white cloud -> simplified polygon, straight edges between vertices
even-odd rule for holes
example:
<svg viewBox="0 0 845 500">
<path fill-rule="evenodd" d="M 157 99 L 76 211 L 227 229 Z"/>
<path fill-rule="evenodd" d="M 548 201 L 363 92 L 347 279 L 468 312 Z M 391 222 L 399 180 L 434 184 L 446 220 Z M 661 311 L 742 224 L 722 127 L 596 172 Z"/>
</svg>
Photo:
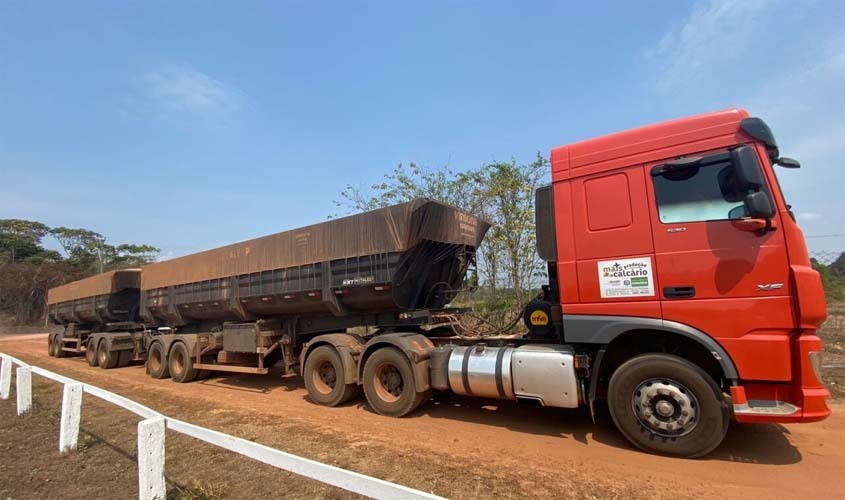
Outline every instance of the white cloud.
<svg viewBox="0 0 845 500">
<path fill-rule="evenodd" d="M 170 109 L 198 114 L 209 114 L 235 112 L 240 109 L 239 99 L 236 92 L 220 81 L 200 71 L 187 67 L 169 67 L 149 72 L 143 76 L 143 81 L 146 88 L 155 100 Z"/>
<path fill-rule="evenodd" d="M 823 218 L 823 215 L 817 212 L 805 211 L 807 212 L 800 212 L 796 215 L 799 219 L 809 221 L 813 220 L 817 220 Z"/>
<path fill-rule="evenodd" d="M 653 101 L 661 106 L 698 112 L 739 106 L 764 119 L 773 129 L 783 155 L 796 158 L 803 164 L 801 170 L 775 169 L 787 199 L 795 208 L 806 235 L 845 232 L 845 218 L 839 217 L 845 210 L 841 183 L 837 181 L 845 150 L 845 49 L 845 31 L 841 24 L 827 26 L 819 20 L 827 10 L 817 4 L 812 10 L 804 3 L 773 0 L 710 0 L 693 6 L 691 12 L 677 23 L 667 27 L 659 41 L 640 58 L 648 79 L 647 92 Z M 794 29 L 780 33 L 776 28 L 785 19 L 793 20 Z M 822 248 L 829 240 L 808 240 L 812 248 Z"/>
<path fill-rule="evenodd" d="M 667 88 L 686 83 L 694 79 L 698 71 L 715 63 L 723 64 L 727 61 L 739 58 L 753 39 L 755 28 L 754 17 L 768 2 L 768 0 L 710 0 L 697 6 L 685 20 L 663 36 L 656 47 L 648 50 L 643 55 L 646 61 L 657 62 L 661 67 L 658 85 Z"/>
</svg>

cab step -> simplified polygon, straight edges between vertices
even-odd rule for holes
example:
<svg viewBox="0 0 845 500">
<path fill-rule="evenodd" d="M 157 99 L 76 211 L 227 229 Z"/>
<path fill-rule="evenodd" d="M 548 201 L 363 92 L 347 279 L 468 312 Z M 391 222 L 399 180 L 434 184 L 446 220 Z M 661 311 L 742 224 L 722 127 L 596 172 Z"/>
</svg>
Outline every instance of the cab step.
<svg viewBox="0 0 845 500">
<path fill-rule="evenodd" d="M 742 404 L 734 404 L 733 407 L 735 415 L 744 415 L 790 416 L 800 412 L 800 408 L 790 403 L 781 401 L 771 400 L 750 400 L 746 403 Z"/>
</svg>

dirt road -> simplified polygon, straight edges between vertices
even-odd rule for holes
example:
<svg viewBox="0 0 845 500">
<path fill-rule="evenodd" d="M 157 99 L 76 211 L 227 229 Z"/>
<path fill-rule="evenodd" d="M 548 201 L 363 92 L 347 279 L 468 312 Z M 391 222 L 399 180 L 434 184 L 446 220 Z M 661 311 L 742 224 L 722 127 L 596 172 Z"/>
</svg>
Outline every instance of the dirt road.
<svg viewBox="0 0 845 500">
<path fill-rule="evenodd" d="M 253 421 L 251 434 L 257 441 L 314 458 L 333 456 L 331 451 L 315 449 L 314 443 L 325 438 L 334 447 L 341 446 L 346 456 L 358 449 L 370 462 L 353 461 L 342 466 L 448 496 L 468 498 L 493 494 L 515 497 L 561 497 L 564 490 L 576 497 L 639 496 L 650 498 L 679 498 L 717 495 L 724 498 L 831 498 L 840 497 L 842 473 L 845 468 L 845 405 L 835 405 L 832 418 L 813 425 L 733 425 L 722 447 L 703 460 L 680 460 L 649 455 L 633 450 L 608 422 L 593 424 L 587 412 L 528 407 L 452 397 L 433 401 L 406 419 L 391 419 L 374 414 L 360 401 L 333 410 L 310 404 L 300 378 L 282 379 L 277 373 L 263 377 L 224 374 L 201 382 L 182 384 L 148 378 L 140 365 L 106 371 L 88 366 L 82 358 L 55 359 L 47 356 L 45 335 L 10 338 L 0 336 L 0 352 L 121 394 L 173 416 L 229 432 L 223 421 Z M 281 437 L 274 422 L 296 428 L 298 433 L 309 434 L 309 444 Z M 493 477 L 499 486 L 475 485 L 472 489 L 450 488 L 450 484 L 469 474 L 465 481 L 483 482 Z M 442 479 L 432 483 L 425 478 L 433 475 Z"/>
</svg>

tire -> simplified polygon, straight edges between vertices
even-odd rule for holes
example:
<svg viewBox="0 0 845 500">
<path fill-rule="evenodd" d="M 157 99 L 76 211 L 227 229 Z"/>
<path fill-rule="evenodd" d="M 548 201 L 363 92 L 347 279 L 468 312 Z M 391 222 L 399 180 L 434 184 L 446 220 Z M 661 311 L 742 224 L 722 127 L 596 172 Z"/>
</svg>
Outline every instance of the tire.
<svg viewBox="0 0 845 500">
<path fill-rule="evenodd" d="M 370 406 L 375 412 L 386 416 L 401 417 L 413 411 L 430 397 L 431 391 L 416 393 L 414 373 L 412 366 L 406 356 L 398 349 L 391 347 L 386 347 L 376 351 L 366 361 L 363 374 L 363 387 L 366 398 Z"/>
<path fill-rule="evenodd" d="M 730 420 L 728 408 L 720 389 L 709 375 L 699 367 L 682 358 L 666 354 L 644 354 L 628 360 L 613 373 L 609 384 L 608 405 L 613 421 L 622 434 L 637 447 L 650 453 L 689 458 L 701 457 L 713 451 L 722 441 L 727 431 Z"/>
<path fill-rule="evenodd" d="M 316 347 L 308 356 L 304 365 L 303 377 L 310 399 L 317 404 L 332 407 L 342 404 L 360 393 L 357 383 L 345 383 L 343 365 L 339 354 L 335 348 L 327 345 Z"/>
<path fill-rule="evenodd" d="M 98 354 L 97 346 L 93 338 L 88 341 L 85 354 L 86 360 L 89 366 L 93 367 L 97 367 L 99 363 L 98 360 L 99 357 Z"/>
<path fill-rule="evenodd" d="M 175 342 L 171 348 L 168 358 L 168 364 L 170 375 L 172 380 L 179 383 L 186 383 L 194 380 L 197 376 L 197 371 L 193 366 L 193 360 L 188 351 L 186 345 L 182 342 Z"/>
<path fill-rule="evenodd" d="M 159 379 L 167 378 L 170 376 L 168 364 L 168 360 L 161 342 L 157 341 L 151 344 L 148 352 L 146 365 L 149 374 L 152 378 Z"/>
<path fill-rule="evenodd" d="M 99 367 L 103 369 L 112 369 L 118 366 L 119 360 L 119 352 L 109 350 L 109 343 L 104 339 L 99 342 L 99 346 L 97 352 L 97 359 Z"/>
<path fill-rule="evenodd" d="M 55 357 L 55 352 L 54 350 L 55 346 L 54 341 L 55 335 L 50 334 L 48 337 L 47 352 L 49 357 Z"/>
<path fill-rule="evenodd" d="M 61 341 L 64 334 L 58 334 L 54 336 L 54 356 L 57 358 L 64 358 L 68 356 L 68 352 L 62 350 L 63 344 Z"/>
</svg>

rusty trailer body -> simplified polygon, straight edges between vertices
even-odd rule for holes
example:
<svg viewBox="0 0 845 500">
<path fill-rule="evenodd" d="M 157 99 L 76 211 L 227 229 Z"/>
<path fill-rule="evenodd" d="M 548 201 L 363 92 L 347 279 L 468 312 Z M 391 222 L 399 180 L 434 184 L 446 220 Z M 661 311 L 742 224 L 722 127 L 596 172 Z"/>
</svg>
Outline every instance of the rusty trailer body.
<svg viewBox="0 0 845 500">
<path fill-rule="evenodd" d="M 475 256 L 475 251 L 490 226 L 483 220 L 450 206 L 428 199 L 417 199 L 410 202 L 279 233 L 146 266 L 141 271 L 141 315 L 148 324 L 162 326 L 207 325 L 281 317 L 324 316 L 338 317 L 443 307 L 453 298 Z"/>
<path fill-rule="evenodd" d="M 111 322 L 126 322 L 135 320 L 139 309 L 140 269 L 128 269 L 107 272 L 62 285 L 48 290 L 48 318 L 55 324 L 66 325 L 72 323 L 78 324 L 99 325 Z"/>
</svg>

